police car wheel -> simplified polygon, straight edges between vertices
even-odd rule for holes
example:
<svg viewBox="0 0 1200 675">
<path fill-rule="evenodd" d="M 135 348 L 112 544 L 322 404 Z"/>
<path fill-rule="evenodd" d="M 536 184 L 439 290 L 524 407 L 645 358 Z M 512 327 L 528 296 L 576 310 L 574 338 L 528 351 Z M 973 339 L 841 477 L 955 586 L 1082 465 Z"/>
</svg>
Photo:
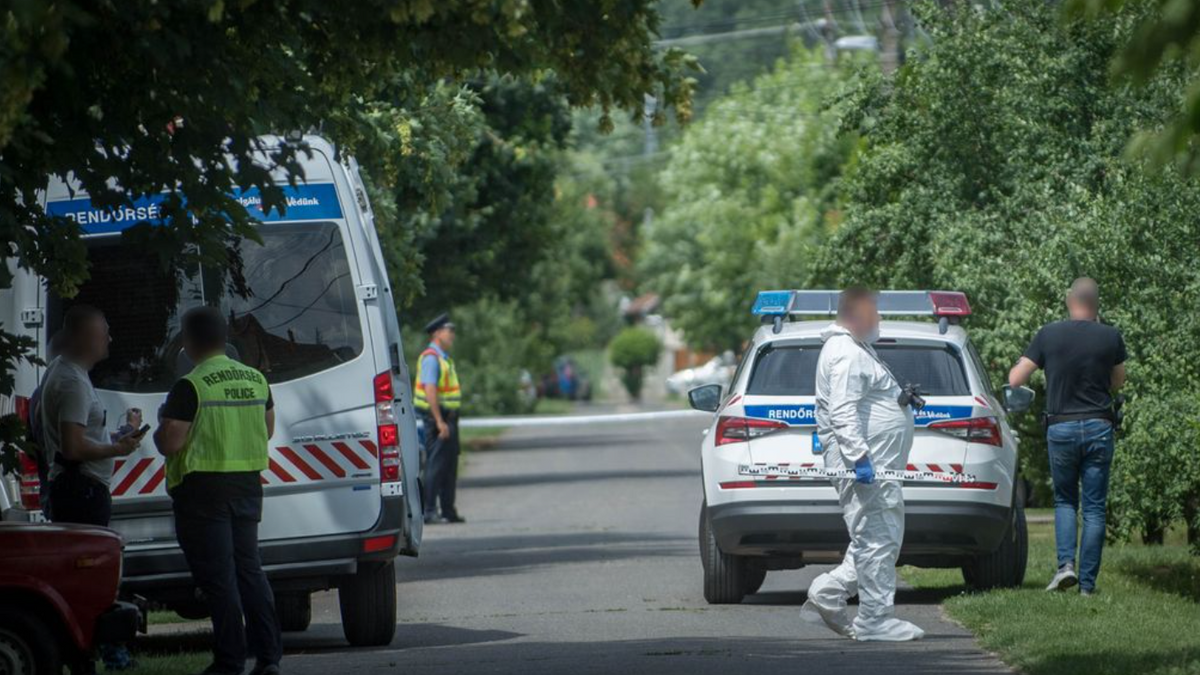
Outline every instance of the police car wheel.
<svg viewBox="0 0 1200 675">
<path fill-rule="evenodd" d="M 44 675 L 61 673 L 63 665 L 60 646 L 45 624 L 38 616 L 23 610 L 5 608 L 0 610 L 0 672 L 16 675 Z"/>
<path fill-rule="evenodd" d="M 311 622 L 312 615 L 311 594 L 304 592 L 290 592 L 277 594 L 275 598 L 276 612 L 279 620 L 281 631 L 286 632 L 302 632 L 307 630 Z"/>
<path fill-rule="evenodd" d="M 969 559 L 962 569 L 964 581 L 971 590 L 987 590 L 999 588 L 1017 588 L 1023 584 L 1028 559 L 1028 538 L 1027 525 L 1023 506 L 1019 500 L 1014 500 L 1009 528 L 996 551 Z"/>
<path fill-rule="evenodd" d="M 710 604 L 736 604 L 741 602 L 747 593 L 747 578 L 746 561 L 742 558 L 723 553 L 719 548 L 709 522 L 707 508 L 704 504 L 701 510 L 699 532 L 699 537 L 704 577 L 703 589 L 705 600 Z"/>
<path fill-rule="evenodd" d="M 339 603 L 344 635 L 352 647 L 389 645 L 395 635 L 397 598 L 394 560 L 380 563 L 361 563 L 357 573 L 343 581 L 339 587 Z"/>
</svg>

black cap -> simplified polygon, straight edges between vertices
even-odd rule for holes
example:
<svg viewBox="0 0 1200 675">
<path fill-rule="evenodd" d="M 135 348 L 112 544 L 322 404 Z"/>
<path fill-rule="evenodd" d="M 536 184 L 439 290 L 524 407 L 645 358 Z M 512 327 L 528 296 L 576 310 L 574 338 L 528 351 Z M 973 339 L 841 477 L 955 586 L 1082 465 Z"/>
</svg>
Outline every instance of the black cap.
<svg viewBox="0 0 1200 675">
<path fill-rule="evenodd" d="M 448 313 L 444 313 L 431 320 L 425 327 L 425 332 L 428 334 L 432 334 L 443 328 L 453 328 L 454 324 L 450 320 Z"/>
</svg>

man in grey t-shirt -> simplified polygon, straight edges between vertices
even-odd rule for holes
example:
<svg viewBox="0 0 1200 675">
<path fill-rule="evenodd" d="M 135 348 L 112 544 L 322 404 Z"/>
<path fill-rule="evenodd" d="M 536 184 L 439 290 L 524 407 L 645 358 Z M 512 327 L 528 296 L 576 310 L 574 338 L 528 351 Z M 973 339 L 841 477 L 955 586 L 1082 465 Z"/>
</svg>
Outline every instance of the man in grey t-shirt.
<svg viewBox="0 0 1200 675">
<path fill-rule="evenodd" d="M 106 414 L 89 379 L 88 372 L 99 362 L 107 358 L 110 339 L 107 321 L 98 309 L 76 304 L 64 316 L 62 354 L 51 363 L 42 386 L 40 412 L 46 453 L 51 459 L 51 521 L 108 526 L 111 513 L 111 497 L 109 489 L 115 458 L 129 455 L 139 447 L 141 435 L 131 433 L 110 444 L 106 431 Z"/>
</svg>

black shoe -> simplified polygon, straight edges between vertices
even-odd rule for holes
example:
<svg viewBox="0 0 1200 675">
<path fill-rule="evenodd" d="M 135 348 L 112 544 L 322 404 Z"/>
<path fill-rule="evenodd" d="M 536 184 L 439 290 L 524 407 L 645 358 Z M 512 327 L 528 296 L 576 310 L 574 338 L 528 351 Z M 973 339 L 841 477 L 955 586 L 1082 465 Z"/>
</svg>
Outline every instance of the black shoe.
<svg viewBox="0 0 1200 675">
<path fill-rule="evenodd" d="M 451 516 L 446 516 L 443 518 L 444 522 L 453 524 L 462 523 L 466 522 L 465 518 L 458 514 L 455 514 Z"/>
<path fill-rule="evenodd" d="M 281 668 L 276 664 L 267 664 L 259 663 L 250 671 L 249 675 L 281 675 Z"/>
</svg>

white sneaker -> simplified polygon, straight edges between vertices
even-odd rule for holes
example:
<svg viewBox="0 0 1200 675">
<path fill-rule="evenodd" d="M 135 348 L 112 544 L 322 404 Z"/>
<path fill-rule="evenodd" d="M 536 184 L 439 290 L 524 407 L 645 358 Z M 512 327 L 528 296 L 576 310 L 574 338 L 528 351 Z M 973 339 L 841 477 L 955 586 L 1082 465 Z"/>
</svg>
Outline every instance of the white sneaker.
<svg viewBox="0 0 1200 675">
<path fill-rule="evenodd" d="M 1078 578 L 1071 564 L 1066 564 L 1059 569 L 1047 587 L 1046 591 L 1061 591 L 1066 590 L 1078 584 Z"/>
<path fill-rule="evenodd" d="M 848 609 L 833 610 L 819 606 L 811 600 L 807 600 L 800 610 L 801 619 L 809 623 L 825 626 L 836 633 L 845 637 L 854 638 L 854 630 Z"/>
</svg>

